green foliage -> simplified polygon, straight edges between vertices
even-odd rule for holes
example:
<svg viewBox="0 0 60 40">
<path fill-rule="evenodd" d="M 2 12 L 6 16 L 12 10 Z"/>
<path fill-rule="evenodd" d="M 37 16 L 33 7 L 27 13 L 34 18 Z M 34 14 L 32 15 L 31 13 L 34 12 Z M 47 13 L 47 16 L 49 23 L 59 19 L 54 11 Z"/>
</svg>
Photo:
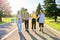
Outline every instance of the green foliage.
<svg viewBox="0 0 60 40">
<path fill-rule="evenodd" d="M 55 1 L 57 0 L 45 0 L 44 3 L 45 3 L 44 7 L 45 9 L 45 13 L 47 17 L 54 17 L 56 23 L 58 14 L 57 11 L 57 6 Z"/>
<path fill-rule="evenodd" d="M 56 15 L 60 16 L 60 9 L 58 8 L 57 7 L 57 12 L 58 14 Z"/>
<path fill-rule="evenodd" d="M 36 10 L 37 17 L 38 15 L 39 14 L 41 9 L 42 9 L 40 3 L 39 3 Z"/>
<path fill-rule="evenodd" d="M 0 14 L 0 22 L 2 22 L 3 11 L 1 9 Z"/>
<path fill-rule="evenodd" d="M 0 22 L 0 26 L 2 24 L 12 22 L 10 21 L 14 18 L 15 20 L 15 17 L 5 17 L 3 18 L 2 16 L 2 22 Z"/>
<path fill-rule="evenodd" d="M 1 9 L 0 13 L 0 17 L 4 16 L 3 15 L 3 11 Z"/>
<path fill-rule="evenodd" d="M 54 23 L 54 19 L 50 18 L 45 18 L 45 23 L 55 29 L 59 31 L 60 31 L 60 20 L 59 22 L 60 18 L 60 16 L 57 20 L 59 21 L 55 22 Z"/>
<path fill-rule="evenodd" d="M 54 15 L 58 13 L 56 13 L 57 6 L 56 8 L 57 4 L 56 6 L 55 0 L 46 0 L 44 1 L 45 5 L 45 12 L 48 17 L 56 16 Z"/>
</svg>

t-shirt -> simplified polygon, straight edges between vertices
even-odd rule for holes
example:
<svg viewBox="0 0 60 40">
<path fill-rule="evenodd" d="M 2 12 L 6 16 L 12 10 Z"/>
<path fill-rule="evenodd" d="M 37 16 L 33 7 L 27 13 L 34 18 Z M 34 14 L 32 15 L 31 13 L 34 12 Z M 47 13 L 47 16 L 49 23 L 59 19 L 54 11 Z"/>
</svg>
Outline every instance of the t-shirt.
<svg viewBox="0 0 60 40">
<path fill-rule="evenodd" d="M 18 24 L 19 22 L 21 25 L 22 21 L 21 15 L 20 12 L 17 16 L 18 20 Z"/>
<path fill-rule="evenodd" d="M 17 17 L 20 18 L 21 18 L 21 14 L 18 14 Z"/>
<path fill-rule="evenodd" d="M 32 13 L 32 18 L 36 18 L 36 14 L 34 13 Z"/>
<path fill-rule="evenodd" d="M 28 12 L 25 12 L 24 18 L 25 17 L 24 19 L 27 20 L 29 19 L 29 15 Z"/>
<path fill-rule="evenodd" d="M 39 23 L 44 23 L 45 16 L 42 12 L 40 15 L 39 13 Z"/>
</svg>

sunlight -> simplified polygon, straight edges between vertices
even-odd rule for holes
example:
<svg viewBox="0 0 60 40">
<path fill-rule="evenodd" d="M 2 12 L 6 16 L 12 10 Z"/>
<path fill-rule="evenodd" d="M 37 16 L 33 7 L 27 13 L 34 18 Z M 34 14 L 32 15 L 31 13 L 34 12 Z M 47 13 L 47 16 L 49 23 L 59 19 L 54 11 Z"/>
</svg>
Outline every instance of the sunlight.
<svg viewBox="0 0 60 40">
<path fill-rule="evenodd" d="M 12 6 L 11 10 L 12 8 L 12 14 L 16 14 L 17 11 L 20 10 L 21 6 L 20 5 L 20 0 L 8 0 L 8 3 L 9 1 L 11 8 Z"/>
<path fill-rule="evenodd" d="M 30 13 L 32 13 L 32 11 L 36 11 L 37 5 L 41 2 L 42 5 L 43 3 L 43 1 L 41 0 L 42 1 L 38 0 L 39 1 L 35 0 L 8 0 L 8 3 L 9 1 L 11 8 L 12 6 L 11 10 L 12 8 L 12 14 L 16 14 L 18 10 L 19 10 L 23 7 L 29 10 L 27 11 Z"/>
</svg>

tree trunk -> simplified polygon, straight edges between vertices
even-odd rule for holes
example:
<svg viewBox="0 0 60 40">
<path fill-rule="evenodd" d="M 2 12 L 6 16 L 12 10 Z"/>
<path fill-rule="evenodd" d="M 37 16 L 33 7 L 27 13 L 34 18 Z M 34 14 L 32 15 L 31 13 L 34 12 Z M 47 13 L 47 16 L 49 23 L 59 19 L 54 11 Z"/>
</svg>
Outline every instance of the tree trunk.
<svg viewBox="0 0 60 40">
<path fill-rule="evenodd" d="M 2 22 L 2 17 L 0 17 L 0 22 Z"/>
<path fill-rule="evenodd" d="M 55 22 L 57 22 L 57 16 L 55 16 Z"/>
</svg>

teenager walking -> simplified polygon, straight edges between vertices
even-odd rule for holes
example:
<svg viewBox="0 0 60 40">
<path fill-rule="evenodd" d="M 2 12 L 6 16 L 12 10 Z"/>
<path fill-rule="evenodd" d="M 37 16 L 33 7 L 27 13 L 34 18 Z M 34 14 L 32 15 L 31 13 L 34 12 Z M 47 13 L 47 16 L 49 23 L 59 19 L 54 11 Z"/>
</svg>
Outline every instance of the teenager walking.
<svg viewBox="0 0 60 40">
<path fill-rule="evenodd" d="M 26 31 L 28 31 L 29 23 L 29 12 L 28 14 L 27 9 L 25 9 L 25 16 L 24 14 L 25 19 L 24 17 L 25 23 L 25 27 Z"/>
<path fill-rule="evenodd" d="M 40 13 L 38 17 L 39 17 L 39 23 L 40 31 L 42 31 L 43 33 L 44 23 L 45 16 L 42 9 L 41 11 L 40 9 Z"/>
<path fill-rule="evenodd" d="M 20 40 L 26 40 L 22 33 L 22 19 L 20 11 L 18 11 L 16 18 L 16 20 L 18 28 L 18 32 L 20 36 Z"/>
<path fill-rule="evenodd" d="M 36 15 L 35 11 L 33 11 L 32 16 L 32 29 L 36 30 Z"/>
</svg>

